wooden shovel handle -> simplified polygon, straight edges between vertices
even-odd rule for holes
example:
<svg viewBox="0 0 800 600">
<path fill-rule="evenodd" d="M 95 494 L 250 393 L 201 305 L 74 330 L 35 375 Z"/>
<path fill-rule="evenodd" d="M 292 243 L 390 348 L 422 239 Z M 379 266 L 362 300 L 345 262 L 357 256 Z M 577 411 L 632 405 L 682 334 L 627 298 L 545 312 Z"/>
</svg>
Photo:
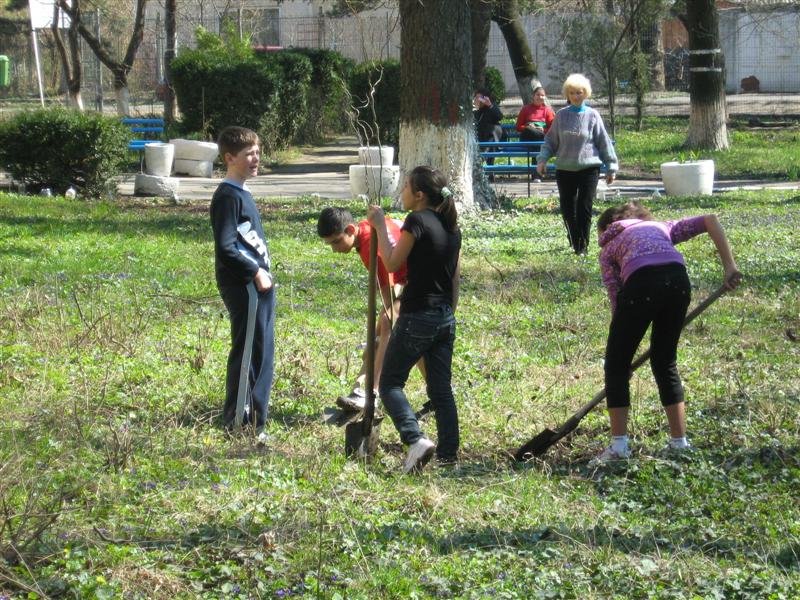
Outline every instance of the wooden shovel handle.
<svg viewBox="0 0 800 600">
<path fill-rule="evenodd" d="M 606 395 L 604 387 L 587 403 L 580 408 L 573 416 L 558 429 L 559 432 L 571 426 L 572 430 L 582 418 L 597 405 L 605 399 Z M 684 329 L 697 317 L 726 292 L 724 284 L 713 292 L 686 315 L 682 328 Z M 631 375 L 639 367 L 648 360 L 651 354 L 651 349 L 649 348 L 633 361 L 631 365 Z"/>
</svg>

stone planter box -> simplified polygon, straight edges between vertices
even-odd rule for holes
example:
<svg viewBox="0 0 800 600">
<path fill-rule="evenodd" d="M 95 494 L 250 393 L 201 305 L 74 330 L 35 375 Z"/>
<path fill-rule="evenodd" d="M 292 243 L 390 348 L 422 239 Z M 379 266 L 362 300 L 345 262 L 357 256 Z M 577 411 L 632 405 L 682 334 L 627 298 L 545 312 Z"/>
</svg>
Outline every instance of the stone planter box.
<svg viewBox="0 0 800 600">
<path fill-rule="evenodd" d="M 365 195 L 372 200 L 382 197 L 393 196 L 397 190 L 400 177 L 399 166 L 379 166 L 349 165 L 349 177 L 351 193 L 355 197 Z"/>
<path fill-rule="evenodd" d="M 393 164 L 394 154 L 394 148 L 391 146 L 363 146 L 358 148 L 359 164 L 366 166 L 389 166 Z"/>
<path fill-rule="evenodd" d="M 140 173 L 136 175 L 134 183 L 134 194 L 138 196 L 151 196 L 169 198 L 176 198 L 178 194 L 180 180 L 176 178 L 152 175 Z"/>
<path fill-rule="evenodd" d="M 173 170 L 175 174 L 185 175 L 195 177 L 211 178 L 213 174 L 213 161 L 207 160 L 195 160 L 179 158 L 175 158 Z"/>
<path fill-rule="evenodd" d="M 171 173 L 174 156 L 175 146 L 170 143 L 155 142 L 146 144 L 144 149 L 145 159 L 145 172 L 149 175 L 161 177 L 169 177 Z"/>
<path fill-rule="evenodd" d="M 667 195 L 676 196 L 710 195 L 713 191 L 714 175 L 714 160 L 701 160 L 681 163 L 677 162 L 668 162 L 661 165 L 662 180 Z"/>
<path fill-rule="evenodd" d="M 179 138 L 170 140 L 170 143 L 175 146 L 175 159 L 191 160 L 198 161 L 209 161 L 213 162 L 218 157 L 218 147 L 216 143 L 183 139 Z"/>
</svg>

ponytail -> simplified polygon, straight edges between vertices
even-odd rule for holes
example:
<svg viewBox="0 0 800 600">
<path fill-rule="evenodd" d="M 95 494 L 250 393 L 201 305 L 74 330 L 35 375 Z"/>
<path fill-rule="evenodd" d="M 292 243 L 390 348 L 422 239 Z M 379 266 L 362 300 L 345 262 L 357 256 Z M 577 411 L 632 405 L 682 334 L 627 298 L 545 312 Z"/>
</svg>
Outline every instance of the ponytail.
<svg viewBox="0 0 800 600">
<path fill-rule="evenodd" d="M 429 206 L 436 212 L 442 215 L 446 228 L 453 233 L 458 230 L 457 217 L 457 212 L 452 191 L 446 185 L 447 181 L 445 176 L 438 170 L 427 166 L 418 166 L 412 170 L 409 176 L 409 181 L 413 192 L 422 191 L 427 197 Z"/>
</svg>

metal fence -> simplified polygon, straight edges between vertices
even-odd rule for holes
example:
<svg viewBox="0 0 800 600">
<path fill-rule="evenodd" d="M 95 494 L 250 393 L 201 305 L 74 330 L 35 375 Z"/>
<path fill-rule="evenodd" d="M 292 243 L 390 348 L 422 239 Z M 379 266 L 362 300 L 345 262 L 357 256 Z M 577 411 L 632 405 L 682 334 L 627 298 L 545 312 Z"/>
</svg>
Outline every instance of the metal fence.
<svg viewBox="0 0 800 600">
<path fill-rule="evenodd" d="M 721 11 L 720 30 L 726 61 L 726 84 L 731 114 L 800 115 L 800 10 L 796 5 L 762 12 L 740 9 Z M 192 9 L 184 4 L 178 17 L 178 49 L 195 46 L 195 30 L 199 25 L 214 33 L 225 27 L 252 38 L 254 43 L 265 46 L 328 48 L 359 62 L 372 59 L 400 58 L 400 26 L 398 14 L 389 10 L 344 18 L 317 16 L 284 17 L 277 8 L 204 12 L 202 1 Z M 522 17 L 522 23 L 542 80 L 552 97 L 558 95 L 564 75 L 573 70 L 585 71 L 593 80 L 596 75 L 590 53 L 581 57 L 566 37 L 579 17 L 544 15 Z M 644 43 L 660 50 L 659 68 L 653 70 L 652 91 L 647 98 L 649 112 L 661 115 L 688 115 L 687 34 L 678 21 L 665 21 L 659 29 L 653 29 Z M 164 28 L 162 15 L 154 12 L 147 17 L 143 41 L 129 77 L 132 104 L 139 113 L 158 113 L 163 109 L 155 91 L 163 78 Z M 29 27 L 22 23 L 15 31 L 4 31 L 0 41 L 0 53 L 11 56 L 12 86 L 0 91 L 0 98 L 37 98 L 37 87 Z M 84 103 L 97 108 L 113 97 L 111 75 L 83 42 Z M 50 32 L 41 30 L 39 37 L 46 93 L 49 102 L 63 102 L 60 64 Z M 488 64 L 501 70 L 510 96 L 518 95 L 505 43 L 499 30 L 493 23 L 489 43 Z M 631 101 L 623 79 L 619 99 L 622 115 Z M 123 54 L 128 40 L 122 35 L 113 40 L 117 57 Z M 99 20 L 99 12 L 88 16 Z"/>
</svg>

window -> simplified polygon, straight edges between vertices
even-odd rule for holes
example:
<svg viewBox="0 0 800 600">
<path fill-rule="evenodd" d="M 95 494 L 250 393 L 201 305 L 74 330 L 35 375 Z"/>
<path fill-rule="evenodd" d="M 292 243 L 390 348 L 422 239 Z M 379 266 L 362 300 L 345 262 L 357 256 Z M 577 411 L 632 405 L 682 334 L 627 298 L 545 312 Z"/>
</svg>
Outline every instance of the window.
<svg viewBox="0 0 800 600">
<path fill-rule="evenodd" d="M 240 31 L 243 36 L 251 36 L 253 45 L 266 46 L 280 46 L 279 8 L 265 8 L 251 9 L 243 8 L 224 12 L 220 20 L 220 32 L 221 34 L 230 23 L 235 31 Z"/>
</svg>

